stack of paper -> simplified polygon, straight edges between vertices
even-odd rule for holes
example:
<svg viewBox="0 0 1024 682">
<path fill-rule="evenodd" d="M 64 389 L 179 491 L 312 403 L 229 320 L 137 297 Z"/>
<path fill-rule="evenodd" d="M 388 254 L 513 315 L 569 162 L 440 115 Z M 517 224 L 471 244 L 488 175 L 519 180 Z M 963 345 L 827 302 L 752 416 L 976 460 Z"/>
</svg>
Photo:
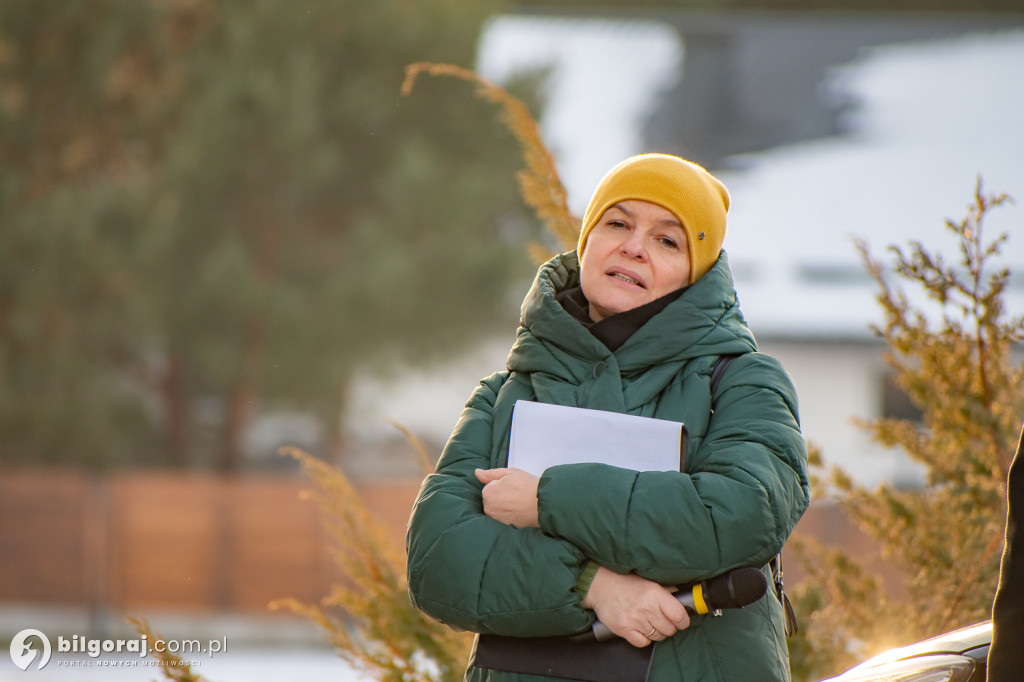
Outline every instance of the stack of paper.
<svg viewBox="0 0 1024 682">
<path fill-rule="evenodd" d="M 515 403 L 510 437 L 508 466 L 522 469 L 538 477 L 549 466 L 576 463 L 600 463 L 640 471 L 680 471 L 680 444 L 686 429 L 683 423 L 597 410 L 547 404 L 520 400 Z"/>
</svg>

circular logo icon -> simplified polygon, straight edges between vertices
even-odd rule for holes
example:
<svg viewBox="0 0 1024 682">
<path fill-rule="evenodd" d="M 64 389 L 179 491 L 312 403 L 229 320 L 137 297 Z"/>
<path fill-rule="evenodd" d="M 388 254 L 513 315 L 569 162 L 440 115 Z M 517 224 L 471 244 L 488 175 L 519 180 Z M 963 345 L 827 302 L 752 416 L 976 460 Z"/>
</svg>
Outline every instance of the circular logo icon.
<svg viewBox="0 0 1024 682">
<path fill-rule="evenodd" d="M 32 637 L 36 637 L 41 641 L 43 653 L 38 665 L 38 669 L 45 667 L 51 658 L 51 645 L 46 635 L 41 631 L 34 629 L 25 629 L 16 634 L 12 640 L 10 650 L 12 660 L 22 671 L 26 670 L 33 661 L 38 653 L 37 649 L 30 646 L 28 640 Z"/>
</svg>

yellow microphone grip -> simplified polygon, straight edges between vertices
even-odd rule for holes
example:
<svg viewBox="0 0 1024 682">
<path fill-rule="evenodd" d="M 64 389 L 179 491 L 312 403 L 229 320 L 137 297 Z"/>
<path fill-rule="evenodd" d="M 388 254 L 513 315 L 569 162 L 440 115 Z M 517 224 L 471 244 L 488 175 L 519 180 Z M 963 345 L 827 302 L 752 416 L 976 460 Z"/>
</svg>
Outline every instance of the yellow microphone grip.
<svg viewBox="0 0 1024 682">
<path fill-rule="evenodd" d="M 709 610 L 703 596 L 703 585 L 699 583 L 692 589 L 692 594 L 697 614 L 705 614 L 709 613 Z"/>
</svg>

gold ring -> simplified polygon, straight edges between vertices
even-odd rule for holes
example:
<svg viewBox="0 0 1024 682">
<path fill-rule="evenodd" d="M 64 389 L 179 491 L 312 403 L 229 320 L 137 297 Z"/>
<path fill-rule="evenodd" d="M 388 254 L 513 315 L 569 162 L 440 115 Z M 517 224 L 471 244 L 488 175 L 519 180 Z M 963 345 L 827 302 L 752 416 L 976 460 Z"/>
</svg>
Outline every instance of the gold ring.
<svg viewBox="0 0 1024 682">
<path fill-rule="evenodd" d="M 654 627 L 653 626 L 651 631 L 645 635 L 646 638 L 651 639 L 651 638 L 656 632 L 656 628 Z"/>
</svg>

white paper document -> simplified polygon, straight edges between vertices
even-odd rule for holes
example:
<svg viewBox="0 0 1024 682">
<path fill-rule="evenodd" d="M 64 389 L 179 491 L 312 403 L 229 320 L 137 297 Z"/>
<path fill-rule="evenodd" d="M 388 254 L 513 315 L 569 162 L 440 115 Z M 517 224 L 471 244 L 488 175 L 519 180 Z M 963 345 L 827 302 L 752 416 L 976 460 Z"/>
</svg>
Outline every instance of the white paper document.
<svg viewBox="0 0 1024 682">
<path fill-rule="evenodd" d="M 678 422 L 590 409 L 563 406 L 519 400 L 515 402 L 510 438 L 508 466 L 522 469 L 538 477 L 549 466 L 576 463 L 600 463 L 640 471 L 679 471 L 680 449 L 684 425 Z"/>
</svg>

